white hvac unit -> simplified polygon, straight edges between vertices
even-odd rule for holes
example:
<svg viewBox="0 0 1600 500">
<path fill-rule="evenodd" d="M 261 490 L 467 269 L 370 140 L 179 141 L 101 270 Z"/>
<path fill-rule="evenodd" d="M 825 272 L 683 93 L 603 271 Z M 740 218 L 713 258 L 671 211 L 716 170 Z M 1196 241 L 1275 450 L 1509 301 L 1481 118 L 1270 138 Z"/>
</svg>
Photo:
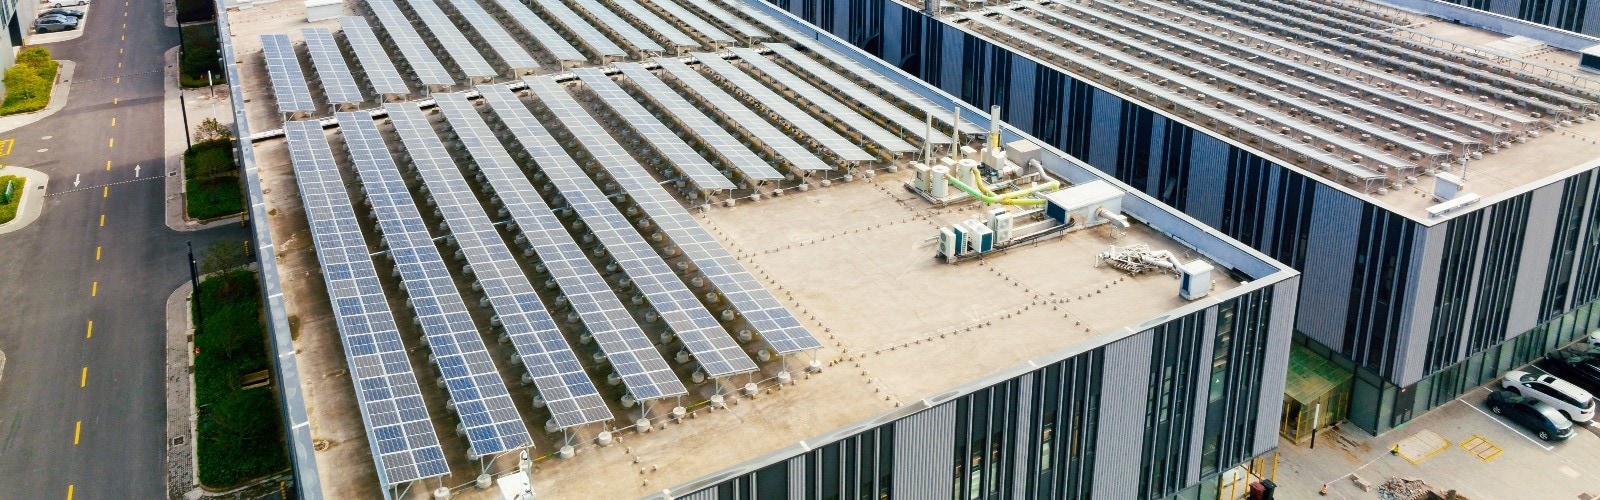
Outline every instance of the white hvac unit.
<svg viewBox="0 0 1600 500">
<path fill-rule="evenodd" d="M 1209 294 L 1212 282 L 1211 275 L 1215 266 L 1200 260 L 1195 260 L 1182 265 L 1178 268 L 1180 279 L 1180 296 L 1186 300 L 1196 300 Z"/>
<path fill-rule="evenodd" d="M 1120 189 L 1104 181 L 1097 180 L 1081 184 L 1047 194 L 1046 216 L 1064 224 L 1071 224 L 1079 228 L 1092 227 L 1109 222 L 1118 227 L 1129 227 L 1129 220 L 1121 214 L 1120 203 L 1125 193 Z"/>
<path fill-rule="evenodd" d="M 1436 200 L 1441 202 L 1453 200 L 1461 193 L 1465 190 L 1464 180 L 1454 174 L 1443 172 L 1435 174 L 1434 197 Z"/>
</svg>

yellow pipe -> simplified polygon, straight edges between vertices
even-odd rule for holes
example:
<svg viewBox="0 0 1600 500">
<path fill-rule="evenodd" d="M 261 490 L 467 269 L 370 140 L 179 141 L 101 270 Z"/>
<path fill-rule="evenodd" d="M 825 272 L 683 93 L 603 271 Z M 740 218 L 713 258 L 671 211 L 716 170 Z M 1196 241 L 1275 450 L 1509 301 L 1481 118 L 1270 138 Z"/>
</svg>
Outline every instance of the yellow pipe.
<svg viewBox="0 0 1600 500">
<path fill-rule="evenodd" d="M 1054 181 L 1034 186 L 1024 190 L 1001 196 L 986 195 L 975 188 L 947 174 L 946 178 L 953 185 L 987 204 L 996 204 L 1021 206 L 1036 205 L 1041 205 L 1045 203 L 1044 199 L 1019 198 L 1022 196 L 1043 190 L 1056 188 L 1059 184 Z"/>
</svg>

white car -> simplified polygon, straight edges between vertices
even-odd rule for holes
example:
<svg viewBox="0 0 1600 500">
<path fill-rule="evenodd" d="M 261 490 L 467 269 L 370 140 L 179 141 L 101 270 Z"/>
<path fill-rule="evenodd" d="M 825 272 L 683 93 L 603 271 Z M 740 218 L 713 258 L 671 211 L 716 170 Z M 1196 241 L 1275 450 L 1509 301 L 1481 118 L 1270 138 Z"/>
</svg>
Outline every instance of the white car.
<svg viewBox="0 0 1600 500">
<path fill-rule="evenodd" d="M 1514 370 L 1505 374 L 1502 380 L 1502 387 L 1513 393 L 1538 400 L 1555 409 L 1573 422 L 1588 422 L 1594 418 L 1597 404 L 1591 394 L 1573 384 L 1547 374 L 1536 374 Z"/>
<path fill-rule="evenodd" d="M 1587 343 L 1592 347 L 1600 347 L 1600 330 L 1596 330 L 1587 335 Z"/>
</svg>

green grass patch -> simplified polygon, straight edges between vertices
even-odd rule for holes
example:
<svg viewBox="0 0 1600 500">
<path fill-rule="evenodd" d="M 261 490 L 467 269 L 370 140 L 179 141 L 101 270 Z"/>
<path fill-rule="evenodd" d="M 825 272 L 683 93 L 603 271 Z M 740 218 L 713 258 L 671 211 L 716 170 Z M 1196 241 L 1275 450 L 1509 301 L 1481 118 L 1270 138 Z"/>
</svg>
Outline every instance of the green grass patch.
<svg viewBox="0 0 1600 500">
<path fill-rule="evenodd" d="M 192 218 L 205 220 L 244 212 L 244 197 L 237 169 L 232 141 L 227 138 L 196 143 L 188 149 L 184 156 L 187 214 Z"/>
<path fill-rule="evenodd" d="M 215 4 L 213 0 L 176 0 L 177 21 L 182 24 L 197 22 L 210 21 L 215 19 Z"/>
<path fill-rule="evenodd" d="M 18 176 L 0 176 L 0 196 L 2 198 L 7 182 L 14 182 L 11 199 L 6 203 L 0 206 L 0 224 L 9 222 L 15 218 L 23 195 L 26 180 L 22 177 Z"/>
<path fill-rule="evenodd" d="M 226 83 L 226 76 L 221 67 L 219 59 L 220 44 L 214 23 L 182 26 L 183 47 L 180 59 L 180 85 L 185 88 L 206 87 L 208 70 L 215 84 Z"/>
<path fill-rule="evenodd" d="M 242 389 L 242 383 L 248 374 L 270 369 L 266 335 L 260 312 L 261 304 L 255 272 L 247 270 L 236 270 L 213 276 L 200 283 L 196 299 L 204 319 L 195 337 L 195 399 L 198 410 L 198 438 L 196 449 L 199 466 L 198 477 L 201 483 L 212 489 L 228 488 L 287 469 L 288 460 L 277 399 L 270 387 Z"/>
<path fill-rule="evenodd" d="M 17 55 L 15 65 L 5 71 L 3 81 L 6 88 L 5 99 L 0 105 L 0 116 L 31 112 L 45 108 L 48 104 L 56 75 L 59 68 L 59 63 L 51 59 L 49 51 L 41 47 L 33 47 L 24 50 Z"/>
</svg>

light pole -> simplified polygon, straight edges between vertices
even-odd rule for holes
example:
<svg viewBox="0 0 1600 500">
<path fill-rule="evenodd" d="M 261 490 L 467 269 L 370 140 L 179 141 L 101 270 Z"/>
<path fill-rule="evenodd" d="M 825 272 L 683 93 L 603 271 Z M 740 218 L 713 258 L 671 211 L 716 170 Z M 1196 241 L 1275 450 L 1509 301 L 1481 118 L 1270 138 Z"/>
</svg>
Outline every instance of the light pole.
<svg viewBox="0 0 1600 500">
<path fill-rule="evenodd" d="M 196 333 L 200 333 L 201 325 L 203 322 L 203 313 L 198 288 L 199 284 L 197 262 L 194 256 L 192 241 L 186 241 L 187 253 L 193 291 L 196 325 L 195 327 Z"/>
</svg>

